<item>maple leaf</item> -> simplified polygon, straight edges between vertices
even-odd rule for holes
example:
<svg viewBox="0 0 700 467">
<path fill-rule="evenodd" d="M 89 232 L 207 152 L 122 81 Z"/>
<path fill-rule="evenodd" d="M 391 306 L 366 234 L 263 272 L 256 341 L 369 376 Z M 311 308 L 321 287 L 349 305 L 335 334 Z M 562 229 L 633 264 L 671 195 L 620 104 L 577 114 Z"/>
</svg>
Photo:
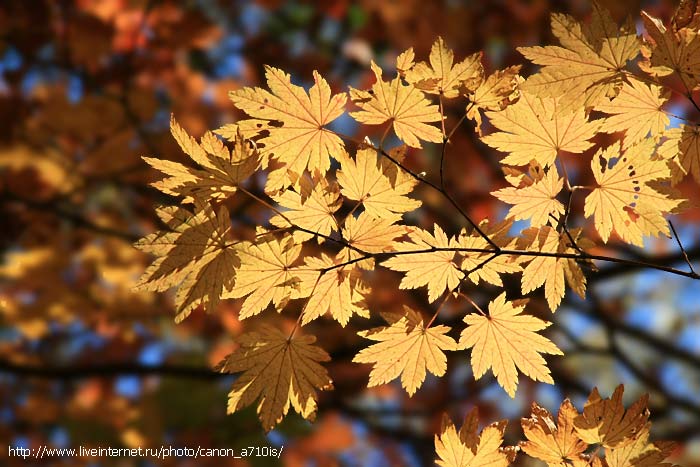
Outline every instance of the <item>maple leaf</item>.
<svg viewBox="0 0 700 467">
<path fill-rule="evenodd" d="M 378 253 L 392 251 L 394 250 L 393 244 L 395 239 L 406 233 L 406 227 L 394 224 L 393 219 L 381 219 L 373 217 L 364 211 L 357 218 L 350 216 L 346 219 L 342 231 L 342 238 L 351 246 L 367 253 Z M 364 256 L 356 250 L 346 247 L 341 252 L 341 258 L 346 261 L 353 260 Z M 374 259 L 370 258 L 357 263 L 359 267 L 366 269 L 373 269 L 374 265 Z"/>
<path fill-rule="evenodd" d="M 690 28 L 677 29 L 675 26 L 669 29 L 664 26 L 661 20 L 650 15 L 643 11 L 641 15 L 644 26 L 649 36 L 642 50 L 644 60 L 638 65 L 645 71 L 655 76 L 665 76 L 676 73 L 680 78 L 688 91 L 692 90 L 699 84 L 698 77 L 700 73 L 700 36 L 697 31 Z"/>
<path fill-rule="evenodd" d="M 623 154 L 619 142 L 605 149 L 599 150 L 593 158 L 591 165 L 598 186 L 585 198 L 584 213 L 586 217 L 594 216 L 595 226 L 603 241 L 607 242 L 613 229 L 623 241 L 642 247 L 644 236 L 669 235 L 669 228 L 663 214 L 674 210 L 681 205 L 681 200 L 672 198 L 667 194 L 659 191 L 649 183 L 654 181 L 667 179 L 671 174 L 666 160 L 652 158 L 655 148 L 654 140 L 647 139 L 628 149 Z"/>
<path fill-rule="evenodd" d="M 302 248 L 300 244 L 295 244 L 292 235 L 287 235 L 278 240 L 269 235 L 260 234 L 254 243 L 248 243 L 240 249 L 241 266 L 238 271 L 235 286 L 224 294 L 222 298 L 237 298 L 246 297 L 241 307 L 239 318 L 243 319 L 259 314 L 272 302 L 279 312 L 296 291 L 298 281 L 292 271 L 293 264 L 298 258 Z"/>
<path fill-rule="evenodd" d="M 522 450 L 529 455 L 546 462 L 549 467 L 584 467 L 589 465 L 588 460 L 581 456 L 588 449 L 588 444 L 580 440 L 574 428 L 574 420 L 578 412 L 571 402 L 567 399 L 561 404 L 556 422 L 547 410 L 535 403 L 532 404 L 531 414 L 530 418 L 523 418 L 521 422 L 524 433 L 528 441 L 519 443 Z"/>
<path fill-rule="evenodd" d="M 458 285 L 462 275 L 456 263 L 455 251 L 442 251 L 438 250 L 420 253 L 401 254 L 388 259 L 381 265 L 395 271 L 404 272 L 405 274 L 400 284 L 400 289 L 411 289 L 424 286 L 428 286 L 428 298 L 430 302 L 434 301 L 446 290 L 452 290 Z M 433 248 L 451 248 L 455 246 L 440 227 L 434 224 L 434 235 L 420 228 L 414 228 L 408 232 L 409 242 L 399 242 L 394 245 L 395 250 L 399 252 L 408 252 L 416 250 L 427 250 Z"/>
<path fill-rule="evenodd" d="M 517 89 L 520 77 L 519 78 L 520 65 L 516 65 L 504 69 L 495 71 L 484 80 L 473 90 L 467 88 L 465 93 L 469 100 L 466 110 L 466 117 L 473 120 L 476 124 L 476 129 L 479 135 L 482 135 L 481 128 L 482 122 L 481 111 L 498 111 L 502 110 L 513 101 L 516 100 L 519 94 Z"/>
<path fill-rule="evenodd" d="M 357 151 L 354 159 L 345 153 L 338 156 L 342 167 L 336 174 L 337 180 L 341 187 L 341 193 L 349 199 L 360 201 L 367 213 L 377 218 L 395 218 L 399 215 L 416 209 L 422 205 L 420 201 L 405 196 L 411 192 L 417 183 L 415 179 L 411 177 L 386 158 L 379 159 L 376 149 L 370 148 L 362 148 Z M 399 162 L 403 160 L 405 153 L 405 147 L 390 150 L 390 155 Z"/>
<path fill-rule="evenodd" d="M 584 109 L 578 109 L 572 112 L 562 112 L 559 99 L 546 97 L 542 98 L 526 92 L 521 92 L 519 101 L 499 112 L 485 112 L 491 124 L 502 131 L 493 133 L 482 138 L 483 142 L 501 151 L 510 153 L 501 162 L 508 165 L 527 165 L 533 159 L 543 166 L 552 165 L 559 151 L 567 151 L 573 153 L 581 153 L 594 145 L 588 140 L 596 134 L 601 125 L 600 121 L 588 121 Z"/>
<path fill-rule="evenodd" d="M 323 176 L 330 167 L 330 156 L 341 152 L 344 146 L 342 140 L 325 126 L 343 114 L 347 98 L 346 93 L 332 95 L 328 83 L 315 71 L 313 72 L 314 84 L 307 95 L 303 88 L 292 84 L 290 75 L 276 68 L 265 66 L 265 75 L 271 92 L 258 88 L 244 88 L 230 92 L 229 96 L 235 105 L 254 119 L 239 121 L 238 125 L 247 136 L 263 131 L 270 133 L 256 141 L 264 160 L 263 165 L 271 157 L 284 165 L 278 170 L 283 176 L 272 177 L 279 182 L 275 186 L 266 188 L 280 188 L 288 184 L 295 184 L 305 168 L 311 173 L 317 171 Z"/>
<path fill-rule="evenodd" d="M 559 258 L 551 256 L 536 256 L 531 259 L 523 271 L 521 286 L 522 293 L 526 294 L 544 285 L 546 298 L 551 311 L 556 311 L 565 293 L 565 269 L 568 263 L 566 258 Z M 573 253 L 574 251 L 565 247 L 567 239 L 563 238 L 553 227 L 545 226 L 540 229 L 536 228 L 525 229 L 522 233 L 520 248 L 545 253 Z"/>
<path fill-rule="evenodd" d="M 201 139 L 201 144 L 185 132 L 171 115 L 171 132 L 181 148 L 191 159 L 203 168 L 202 170 L 190 168 L 176 162 L 148 157 L 142 157 L 152 167 L 170 177 L 152 184 L 156 188 L 164 193 L 176 196 L 185 195 L 185 202 L 191 202 L 194 196 L 216 199 L 226 198 L 235 192 L 239 184 L 251 175 L 257 169 L 259 162 L 258 154 L 239 133 L 231 140 L 235 143 L 233 151 L 229 151 L 213 133 L 207 132 Z"/>
<path fill-rule="evenodd" d="M 521 314 L 525 305 L 517 305 L 506 300 L 506 295 L 503 293 L 490 303 L 488 317 L 477 314 L 469 314 L 463 319 L 469 325 L 461 333 L 459 344 L 462 348 L 473 348 L 471 355 L 471 362 L 475 379 L 481 378 L 487 369 L 491 368 L 499 383 L 512 398 L 515 394 L 518 377 L 517 369 L 534 380 L 554 384 L 548 368 L 540 353 L 562 355 L 561 350 L 548 339 L 536 333 L 552 324 L 535 317 Z"/>
<path fill-rule="evenodd" d="M 446 414 L 443 415 L 441 431 L 439 435 L 435 434 L 435 446 L 438 457 L 436 463 L 442 467 L 507 467 L 513 461 L 515 450 L 507 451 L 501 448 L 506 425 L 505 421 L 492 424 L 484 428 L 479 436 L 477 432 L 478 428 L 478 410 L 475 406 L 466 416 L 464 422 L 458 433 L 455 426 Z"/>
<path fill-rule="evenodd" d="M 597 105 L 595 109 L 613 115 L 605 119 L 601 132 L 612 133 L 619 131 L 625 131 L 625 136 L 623 144 L 623 150 L 647 137 L 650 132 L 653 137 L 661 134 L 670 122 L 669 116 L 661 109 L 667 99 L 660 86 L 646 84 L 637 80 L 632 80 L 623 84 L 617 96 L 610 101 L 605 100 Z"/>
<path fill-rule="evenodd" d="M 495 250 L 491 252 L 461 251 L 457 253 L 457 258 L 461 258 L 460 269 L 465 272 L 469 280 L 475 284 L 479 284 L 481 280 L 499 287 L 504 287 L 500 274 L 510 274 L 520 272 L 522 269 L 519 263 L 521 259 L 510 255 L 496 254 Z M 490 250 L 494 248 L 485 240 L 483 236 L 475 232 L 468 234 L 464 228 L 456 240 L 456 246 L 466 249 Z M 498 246 L 506 249 L 513 246 L 507 237 L 501 238 L 488 234 L 486 224 L 479 226 Z M 512 225 L 512 220 L 508 223 Z"/>
<path fill-rule="evenodd" d="M 608 467 L 675 467 L 673 463 L 664 462 L 666 458 L 670 456 L 676 444 L 671 442 L 651 443 L 648 442 L 649 434 L 649 427 L 644 427 L 642 431 L 633 438 L 633 441 L 621 447 L 610 449 L 606 451 L 606 460 Z"/>
<path fill-rule="evenodd" d="M 430 103 L 421 90 L 411 85 L 403 85 L 398 76 L 389 82 L 382 81 L 382 69 L 372 61 L 371 68 L 375 75 L 376 81 L 372 87 L 371 92 L 350 88 L 350 98 L 361 110 L 349 113 L 353 118 L 362 123 L 376 125 L 391 121 L 396 136 L 410 146 L 420 148 L 420 140 L 435 142 L 443 142 L 441 130 L 427 123 L 441 121 L 441 117 L 438 106 Z"/>
<path fill-rule="evenodd" d="M 299 191 L 287 190 L 280 194 L 271 196 L 281 207 L 288 209 L 283 211 L 284 216 L 277 214 L 270 219 L 271 224 L 281 228 L 296 226 L 327 236 L 338 226 L 334 214 L 342 204 L 337 184 L 328 182 L 326 178 L 317 173 L 312 179 L 304 177 L 299 178 Z M 307 241 L 314 236 L 310 233 L 295 229 L 293 236 L 299 242 Z M 316 236 L 319 243 L 324 241 L 324 237 Z"/>
<path fill-rule="evenodd" d="M 400 376 L 402 385 L 409 395 L 413 395 L 422 384 L 428 371 L 437 376 L 445 375 L 447 365 L 444 351 L 458 349 L 455 340 L 445 334 L 452 329 L 443 325 L 426 328 L 424 322 L 419 313 L 404 306 L 406 315 L 389 326 L 358 332 L 360 336 L 378 342 L 362 350 L 354 357 L 353 362 L 374 364 L 370 374 L 368 387 L 384 384 Z"/>
<path fill-rule="evenodd" d="M 584 441 L 590 444 L 600 444 L 608 448 L 617 448 L 625 446 L 633 442 L 638 435 L 648 428 L 648 422 L 649 412 L 647 408 L 648 396 L 643 396 L 626 410 L 621 402 L 624 389 L 623 385 L 618 385 L 610 399 L 602 399 L 597 389 L 593 389 L 584 407 L 583 413 L 577 416 L 574 423 L 577 434 Z"/>
<path fill-rule="evenodd" d="M 442 95 L 446 98 L 454 98 L 459 96 L 459 90 L 463 83 L 468 80 L 481 79 L 483 72 L 481 61 L 482 52 L 478 52 L 455 64 L 453 51 L 446 46 L 442 37 L 438 37 L 432 46 L 429 58 L 430 63 L 420 62 L 404 73 L 406 81 L 429 93 Z"/>
<path fill-rule="evenodd" d="M 562 102 L 562 110 L 568 110 L 578 106 L 592 108 L 604 97 L 613 93 L 624 76 L 624 69 L 628 61 L 632 60 L 639 54 L 640 46 L 634 23 L 630 18 L 619 28 L 612 19 L 608 11 L 602 8 L 596 1 L 592 3 L 593 10 L 590 24 L 583 25 L 570 16 L 556 13 L 551 15 L 551 25 L 553 34 L 558 38 L 563 47 L 556 46 L 536 47 L 519 47 L 518 51 L 531 61 L 543 67 L 540 71 L 525 81 L 521 86 L 522 90 L 544 97 L 564 96 Z"/>
<path fill-rule="evenodd" d="M 688 174 L 691 174 L 694 179 L 700 183 L 700 127 L 696 125 L 689 125 L 683 124 L 676 128 L 671 128 L 662 135 L 668 139 L 658 148 L 658 154 L 665 159 L 677 161 L 671 168 L 672 179 L 672 183 L 676 184 Z"/>
<path fill-rule="evenodd" d="M 332 389 L 332 382 L 326 370 L 319 362 L 330 361 L 330 356 L 322 349 L 314 344 L 316 337 L 309 335 L 300 336 L 298 332 L 291 337 L 269 326 L 262 326 L 258 332 L 250 332 L 238 337 L 239 348 L 222 362 L 218 368 L 224 373 L 242 373 L 235 382 L 229 395 L 228 414 L 233 413 L 251 404 L 258 399 L 257 413 L 264 429 L 269 432 L 287 413 L 291 406 L 306 419 L 313 420 L 317 407 L 317 390 Z"/>
<path fill-rule="evenodd" d="M 328 312 L 337 321 L 344 327 L 354 313 L 364 317 L 369 316 L 364 300 L 364 295 L 367 291 L 360 280 L 358 270 L 352 266 L 337 266 L 345 261 L 322 253 L 321 258 L 309 257 L 305 258 L 305 264 L 293 270 L 299 281 L 299 287 L 298 298 L 309 297 L 303 309 L 302 318 L 302 326 L 306 324 Z"/>
<path fill-rule="evenodd" d="M 547 172 L 538 178 L 533 178 L 525 174 L 513 176 L 506 178 L 514 186 L 501 189 L 491 193 L 503 202 L 513 205 L 510 209 L 508 215 L 513 217 L 517 220 L 530 220 L 531 226 L 538 227 L 547 224 L 550 220 L 550 215 L 557 219 L 564 214 L 564 205 L 556 199 L 563 186 L 563 180 L 559 175 L 555 166 L 551 166 Z"/>
<path fill-rule="evenodd" d="M 241 245 L 228 238 L 231 227 L 228 210 L 223 206 L 215 213 L 209 205 L 198 206 L 195 214 L 181 208 L 172 207 L 162 208 L 158 211 L 159 216 L 169 229 L 151 234 L 135 243 L 136 248 L 159 256 L 142 275 L 134 289 L 148 291 L 164 291 L 173 287 L 178 288 L 175 300 L 177 311 L 176 322 L 182 321 L 201 303 L 209 312 L 215 309 L 223 292 L 233 285 L 240 262 Z"/>
</svg>

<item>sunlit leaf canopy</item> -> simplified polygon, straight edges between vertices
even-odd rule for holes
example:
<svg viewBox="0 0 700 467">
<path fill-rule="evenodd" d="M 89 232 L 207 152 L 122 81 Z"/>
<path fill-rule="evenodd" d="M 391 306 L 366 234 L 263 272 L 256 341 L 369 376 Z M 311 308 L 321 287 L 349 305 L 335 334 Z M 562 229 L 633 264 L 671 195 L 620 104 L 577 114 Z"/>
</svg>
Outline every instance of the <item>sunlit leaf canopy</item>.
<svg viewBox="0 0 700 467">
<path fill-rule="evenodd" d="M 626 6 L 445 4 L 241 2 L 176 3 L 162 2 L 31 2 L 8 2 L 0 7 L 1 205 L 3 212 L 3 261 L 0 271 L 2 438 L 10 446 L 113 444 L 121 446 L 204 443 L 210 446 L 285 445 L 281 466 L 308 460 L 368 465 L 429 465 L 442 454 L 436 442 L 443 411 L 459 422 L 471 407 L 479 406 L 481 425 L 510 418 L 504 446 L 526 438 L 516 428 L 534 400 L 556 415 L 565 396 L 580 410 L 594 385 L 605 399 L 621 381 L 626 385 L 625 406 L 650 391 L 651 439 L 677 439 L 673 462 L 691 466 L 700 417 L 696 281 L 640 266 L 568 258 L 492 256 L 481 230 L 502 249 L 577 255 L 560 223 L 564 212 L 576 245 L 596 255 L 623 257 L 687 271 L 687 265 L 666 220 L 669 212 L 689 208 L 670 217 L 691 262 L 698 268 L 697 145 L 693 137 L 699 114 L 684 94 L 697 83 L 692 59 L 675 74 L 670 65 L 693 55 L 695 18 L 687 5 L 674 18 L 671 4 Z M 551 324 L 539 333 L 566 356 L 546 358 L 554 386 L 519 377 L 515 400 L 509 397 L 489 370 L 477 381 L 460 332 L 470 328 L 463 318 L 484 319 L 503 292 L 509 301 L 528 296 L 522 316 Z M 284 401 L 244 387 L 245 377 L 214 373 L 212 368 L 233 352 L 257 352 L 256 343 L 279 349 L 262 376 L 286 379 Z M 541 113 L 536 105 L 560 98 L 554 86 L 520 80 L 566 72 L 581 107 L 569 114 Z M 608 457 L 610 466 L 638 456 L 661 465 L 670 447 L 649 444 L 646 431 Z M 422 344 L 427 351 L 401 357 L 399 366 L 381 374 L 389 354 L 361 358 L 362 351 L 389 342 L 394 331 L 398 345 Z M 286 118 L 260 113 L 265 99 L 308 96 L 308 105 L 284 106 Z M 496 455 L 502 428 L 485 428 L 484 456 Z M 449 192 L 455 205 L 375 149 L 381 146 L 391 158 L 419 177 Z M 630 79 L 619 70 L 637 59 L 639 76 L 652 77 L 655 83 Z M 317 418 L 312 426 L 293 415 L 264 435 L 287 409 Z M 568 64 L 574 53 L 598 71 L 589 77 Z M 149 267 L 156 292 L 131 290 Z M 647 28 L 644 42 L 625 20 L 627 13 Z M 542 63 L 547 53 L 538 46 L 564 49 L 556 63 Z M 657 137 L 658 159 L 636 142 Z M 290 135 L 307 142 L 305 151 L 289 152 Z M 286 354 L 298 347 L 309 354 L 286 365 Z M 225 417 L 227 393 L 231 412 L 249 401 L 254 407 Z M 594 187 L 569 199 L 567 190 L 574 185 Z M 457 435 L 442 435 L 442 441 L 457 450 Z M 544 145 L 531 155 L 518 142 Z M 457 284 L 483 315 L 465 297 L 450 295 Z M 447 251 L 402 254 L 433 246 Z M 349 241 L 347 247 L 308 231 Z M 313 103 L 325 103 L 327 113 L 314 114 Z M 397 96 L 415 104 L 407 109 L 397 106 Z M 144 236 L 144 254 L 130 244 Z M 256 371 L 253 360 L 234 371 Z M 659 178 L 671 179 L 672 189 L 656 184 Z M 452 69 L 435 64 L 452 56 Z M 450 139 L 442 156 L 443 127 Z M 377 91 L 395 92 L 393 97 L 377 98 Z M 191 202 L 205 196 L 208 208 Z M 454 205 L 479 226 L 469 225 Z M 293 376 L 297 367 L 314 374 Z M 404 305 L 420 318 L 408 319 Z"/>
</svg>

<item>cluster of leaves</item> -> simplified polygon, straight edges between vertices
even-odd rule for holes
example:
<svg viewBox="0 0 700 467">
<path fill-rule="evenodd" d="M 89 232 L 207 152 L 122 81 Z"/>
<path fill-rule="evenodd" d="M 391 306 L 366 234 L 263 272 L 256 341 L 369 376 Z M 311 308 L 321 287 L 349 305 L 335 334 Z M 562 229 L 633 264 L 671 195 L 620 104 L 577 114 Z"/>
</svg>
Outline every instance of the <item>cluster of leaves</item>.
<svg viewBox="0 0 700 467">
<path fill-rule="evenodd" d="M 316 71 L 308 93 L 280 69 L 266 67 L 268 89 L 245 88 L 229 93 L 234 105 L 250 117 L 193 139 L 173 120 L 170 127 L 175 140 L 198 167 L 148 157 L 145 161 L 168 177 L 154 185 L 166 194 L 180 196 L 186 206 L 159 208 L 159 216 L 168 229 L 146 236 L 136 246 L 157 256 L 138 284 L 140 290 L 162 291 L 177 286 L 178 322 L 199 306 L 212 311 L 222 299 L 242 299 L 240 319 L 253 317 L 273 306 L 279 313 L 291 303 L 301 303 L 297 321 L 288 333 L 266 326 L 241 336 L 238 349 L 220 364 L 221 371 L 240 373 L 229 396 L 229 413 L 258 401 L 258 414 L 265 430 L 273 428 L 292 407 L 308 419 L 315 414 L 318 392 L 333 386 L 322 363 L 330 358 L 301 327 L 326 315 L 344 326 L 356 315 L 366 318 L 378 313 L 367 306 L 372 271 L 380 266 L 402 274 L 401 289 L 426 288 L 429 302 L 439 302 L 430 320 L 407 306 L 403 314 L 379 313 L 388 324 L 359 333 L 374 343 L 359 352 L 353 361 L 373 364 L 368 386 L 383 384 L 399 377 L 408 394 L 414 394 L 429 372 L 439 377 L 446 373 L 446 352 L 470 349 L 473 374 L 478 380 L 489 368 L 509 395 L 515 396 L 519 371 L 536 381 L 553 383 L 543 354 L 561 355 L 559 347 L 539 333 L 552 323 L 525 313 L 527 299 L 510 299 L 502 292 L 483 311 L 461 288 L 466 283 L 504 286 L 504 277 L 519 273 L 523 296 L 542 287 L 552 313 L 558 308 L 567 286 L 583 297 L 587 286 L 583 268 L 592 266 L 592 260 L 626 261 L 589 253 L 597 243 L 581 229 L 567 225 L 574 194 L 585 190 L 584 215 L 590 218 L 603 244 L 613 237 L 639 247 L 646 236 L 671 235 L 665 216 L 687 206 L 673 186 L 688 174 L 700 181 L 699 126 L 688 123 L 670 130 L 663 75 L 678 74 L 690 94 L 700 81 L 700 65 L 693 51 L 700 47 L 700 13 L 683 4 L 669 29 L 646 14 L 648 39 L 641 41 L 631 20 L 620 27 L 595 3 L 590 23 L 583 24 L 566 15 L 552 14 L 552 29 L 562 46 L 520 48 L 521 54 L 542 68 L 525 80 L 514 67 L 486 74 L 479 52 L 457 63 L 442 39 L 435 41 L 428 62 L 416 62 L 412 48 L 396 57 L 396 74 L 387 81 L 377 63 L 370 64 L 376 80 L 370 89 L 335 93 Z M 492 194 L 512 207 L 504 221 L 472 220 L 445 189 L 441 167 L 450 138 L 465 120 L 473 120 L 483 142 L 507 154 L 500 162 L 510 186 Z M 427 230 L 404 222 L 405 216 L 422 205 L 409 194 L 421 182 L 453 204 L 468 226 L 450 236 L 438 224 Z M 269 208 L 269 222 L 250 232 L 233 224 L 225 203 L 240 195 Z M 421 148 L 425 142 L 442 144 L 439 185 L 407 168 L 408 148 Z M 566 159 L 596 148 L 593 138 L 600 133 L 620 133 L 614 144 L 598 148 L 589 160 L 596 186 L 576 185 L 576 175 L 566 172 Z M 332 123 L 345 113 L 349 100 L 355 109 L 348 114 L 361 124 L 386 126 L 379 144 L 334 132 Z M 443 306 L 451 297 L 473 305 L 477 312 L 464 316 L 466 326 L 456 340 L 449 325 L 435 324 Z M 466 99 L 463 117 L 452 129 L 445 128 L 444 107 L 448 100 Z M 251 191 L 246 183 L 263 170 L 267 175 L 264 195 Z M 529 220 L 530 227 L 513 236 L 515 220 Z M 386 148 L 389 132 L 405 144 Z M 484 137 L 485 121 L 495 129 Z"/>
<path fill-rule="evenodd" d="M 522 418 L 521 425 L 527 441 L 520 442 L 518 446 L 503 447 L 503 436 L 507 422 L 503 421 L 489 425 L 478 434 L 478 413 L 475 408 L 467 415 L 459 432 L 448 417 L 444 417 L 440 434 L 435 436 L 436 451 L 439 458 L 436 463 L 443 467 L 459 467 L 482 466 L 505 467 L 511 464 L 520 450 L 529 456 L 543 461 L 550 467 L 673 467 L 665 461 L 675 446 L 669 442 L 649 443 L 650 421 L 646 395 L 626 409 L 622 403 L 623 387 L 619 386 L 610 398 L 602 399 L 596 388 L 592 391 L 581 414 L 567 398 L 561 405 L 556 418 L 547 410 L 536 403 L 532 404 L 530 418 Z"/>
</svg>

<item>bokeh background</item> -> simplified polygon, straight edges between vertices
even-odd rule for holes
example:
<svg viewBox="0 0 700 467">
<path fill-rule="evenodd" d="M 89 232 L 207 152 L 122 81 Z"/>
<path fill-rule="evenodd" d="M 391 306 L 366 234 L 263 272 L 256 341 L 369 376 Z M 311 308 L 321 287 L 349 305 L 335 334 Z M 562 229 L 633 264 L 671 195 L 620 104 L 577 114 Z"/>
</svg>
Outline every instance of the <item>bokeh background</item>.
<svg viewBox="0 0 700 467">
<path fill-rule="evenodd" d="M 226 96 L 229 90 L 261 83 L 264 63 L 286 69 L 297 83 L 308 87 L 314 68 L 328 79 L 335 91 L 370 85 L 369 60 L 390 67 L 396 55 L 412 45 L 424 60 L 434 39 L 441 34 L 460 58 L 483 49 L 488 72 L 522 62 L 516 46 L 552 44 L 548 18 L 552 10 L 586 18 L 590 5 L 586 1 L 507 0 L 479 1 L 373 0 L 286 1 L 160 0 L 5 0 L 0 3 L 0 383 L 0 465 L 27 466 L 32 462 L 8 455 L 7 446 L 217 447 L 284 446 L 283 459 L 54 459 L 41 465 L 292 466 L 432 466 L 434 436 L 444 411 L 458 421 L 476 404 L 485 422 L 509 418 L 508 442 L 522 438 L 518 418 L 528 413 L 532 400 L 554 410 L 567 395 L 580 407 L 593 385 L 608 396 L 619 382 L 626 384 L 626 403 L 649 391 L 654 438 L 678 440 L 674 461 L 686 466 L 700 466 L 700 284 L 691 280 L 626 266 L 601 265 L 601 271 L 590 275 L 590 293 L 585 302 L 570 293 L 553 318 L 536 292 L 531 311 L 555 322 L 547 333 L 567 355 L 549 359 L 556 385 L 541 385 L 522 378 L 514 401 L 488 376 L 475 383 L 464 351 L 449 356 L 447 377 L 429 379 L 411 400 L 397 383 L 366 390 L 368 367 L 349 363 L 363 343 L 353 332 L 377 323 L 353 322 L 345 330 L 328 322 L 309 326 L 334 360 L 328 367 L 337 389 L 322 394 L 317 421 L 312 425 L 293 414 L 267 436 L 260 428 L 253 408 L 226 417 L 226 393 L 233 379 L 210 369 L 234 348 L 233 340 L 248 324 L 237 321 L 237 302 L 226 302 L 210 316 L 199 310 L 181 325 L 174 325 L 172 295 L 131 292 L 130 288 L 152 259 L 132 248 L 132 242 L 159 227 L 153 206 L 178 203 L 148 186 L 160 176 L 139 159 L 145 155 L 185 161 L 167 129 L 171 112 L 193 136 L 241 118 Z M 474 218 L 502 218 L 507 210 L 488 193 L 504 185 L 496 154 L 478 141 L 470 124 L 454 136 L 447 162 L 448 188 Z M 371 309 L 388 312 L 403 302 L 430 311 L 424 291 L 398 292 L 398 276 L 386 271 L 376 273 Z M 676 242 L 661 238 L 638 250 L 615 244 L 599 251 L 683 267 Z M 409 221 L 425 227 L 437 222 L 452 234 L 461 227 L 450 208 L 430 191 L 417 188 L 425 206 Z M 700 211 L 696 208 L 673 220 L 694 264 L 700 259 Z M 668 20 L 673 2 L 603 1 L 618 20 L 643 9 Z M 268 214 L 243 199 L 231 204 L 232 215 L 249 226 L 264 223 Z M 438 147 L 409 154 L 408 165 L 435 178 Z M 440 314 L 443 321 L 457 325 L 467 310 L 456 306 Z M 699 119 L 685 101 L 672 101 L 673 113 Z M 483 304 L 499 291 L 482 286 L 471 295 Z M 698 185 L 688 181 L 680 187 L 688 198 L 698 200 Z M 573 225 L 583 225 L 581 198 L 574 205 Z M 462 104 L 446 107 L 453 123 L 464 110 Z M 345 133 L 359 130 L 350 118 L 339 121 Z M 519 283 L 507 283 L 508 294 L 518 296 Z M 521 456 L 518 465 L 539 465 Z"/>
</svg>

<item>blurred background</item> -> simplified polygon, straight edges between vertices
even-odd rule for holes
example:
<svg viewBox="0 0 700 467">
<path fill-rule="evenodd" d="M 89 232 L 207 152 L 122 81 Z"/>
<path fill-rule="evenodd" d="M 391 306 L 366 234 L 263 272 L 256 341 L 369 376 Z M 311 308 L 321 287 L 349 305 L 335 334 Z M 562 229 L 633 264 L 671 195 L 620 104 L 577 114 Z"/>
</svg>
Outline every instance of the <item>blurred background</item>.
<svg viewBox="0 0 700 467">
<path fill-rule="evenodd" d="M 679 441 L 674 460 L 683 466 L 700 466 L 700 285 L 697 281 L 626 266 L 601 265 L 601 271 L 590 275 L 587 301 L 570 292 L 553 318 L 540 292 L 536 292 L 529 311 L 554 322 L 548 333 L 567 356 L 549 359 L 556 385 L 541 385 L 522 377 L 516 398 L 511 400 L 490 375 L 474 382 L 466 351 L 449 354 L 447 377 L 429 379 L 411 400 L 397 383 L 366 390 L 368 367 L 349 363 L 364 343 L 353 333 L 374 323 L 354 321 L 345 329 L 325 321 L 308 326 L 334 360 L 328 367 L 337 389 L 321 394 L 319 415 L 313 425 L 292 414 L 267 436 L 260 428 L 254 408 L 226 417 L 226 395 L 233 379 L 210 369 L 235 347 L 232 339 L 250 324 L 237 321 L 238 302 L 225 302 L 214 315 L 198 310 L 177 326 L 170 294 L 132 293 L 130 288 L 152 259 L 131 247 L 132 242 L 159 227 L 153 206 L 177 203 L 147 185 L 161 176 L 140 160 L 143 155 L 185 161 L 167 129 L 171 113 L 194 136 L 242 117 L 227 99 L 227 91 L 261 83 L 264 63 L 288 70 L 297 84 L 308 86 L 316 68 L 336 91 L 371 85 L 370 59 L 390 69 L 397 54 L 412 45 L 423 60 L 440 34 L 460 58 L 483 49 L 487 72 L 523 62 L 516 46 L 553 44 L 548 17 L 553 10 L 585 19 L 591 6 L 586 1 L 506 0 L 480 1 L 373 0 L 285 1 L 161 0 L 5 0 L 0 3 L 0 381 L 0 465 L 27 466 L 32 462 L 8 455 L 7 446 L 120 447 L 200 446 L 209 448 L 259 446 L 285 447 L 282 459 L 54 459 L 41 465 L 292 466 L 431 466 L 434 458 L 433 436 L 445 411 L 458 421 L 476 404 L 484 422 L 509 418 L 508 443 L 522 438 L 519 421 L 534 400 L 554 411 L 567 395 L 580 408 L 593 385 L 608 397 L 618 383 L 626 384 L 626 404 L 649 391 L 654 438 Z M 447 160 L 448 188 L 473 217 L 501 219 L 508 209 L 488 193 L 505 185 L 496 153 L 479 142 L 470 123 L 454 135 Z M 404 303 L 429 312 L 425 291 L 398 291 L 399 275 L 377 270 L 370 309 L 388 312 Z M 643 250 L 613 244 L 600 252 L 684 267 L 675 241 L 663 239 L 649 242 Z M 437 222 L 453 235 L 461 226 L 448 205 L 431 191 L 416 189 L 425 206 L 408 221 L 425 227 Z M 694 264 L 700 259 L 700 211 L 696 208 L 673 220 Z M 644 9 L 667 20 L 673 12 L 673 2 L 603 1 L 618 20 Z M 437 176 L 438 146 L 409 154 L 408 165 L 433 177 Z M 230 205 L 232 215 L 251 225 L 264 223 L 268 214 L 243 199 Z M 468 309 L 455 306 L 441 314 L 441 321 L 458 326 Z M 483 304 L 500 292 L 482 285 L 471 297 Z M 672 113 L 698 119 L 684 100 L 672 101 Z M 689 180 L 680 185 L 686 197 L 697 200 L 698 185 Z M 582 225 L 582 197 L 574 203 L 573 225 Z M 463 103 L 446 107 L 453 123 L 464 111 Z M 359 130 L 348 116 L 340 122 L 346 134 Z M 578 176 L 586 179 L 589 157 L 582 157 Z M 506 284 L 509 296 L 519 296 L 519 281 Z M 518 465 L 541 465 L 520 456 Z"/>
</svg>

